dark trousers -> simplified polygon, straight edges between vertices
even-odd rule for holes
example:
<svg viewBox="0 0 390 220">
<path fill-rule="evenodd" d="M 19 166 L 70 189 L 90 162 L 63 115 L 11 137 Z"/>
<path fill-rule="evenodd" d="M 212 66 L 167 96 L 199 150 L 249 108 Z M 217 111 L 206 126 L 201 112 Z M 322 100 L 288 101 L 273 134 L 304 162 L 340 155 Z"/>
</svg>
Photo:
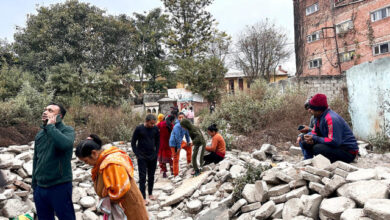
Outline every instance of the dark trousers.
<svg viewBox="0 0 390 220">
<path fill-rule="evenodd" d="M 214 152 L 211 152 L 211 153 L 205 156 L 204 157 L 204 161 L 205 161 L 204 165 L 211 164 L 209 163 L 214 163 L 216 164 L 223 160 L 224 158 L 218 155 Z"/>
<path fill-rule="evenodd" d="M 156 170 L 157 162 L 157 158 L 153 160 L 144 159 L 138 158 L 137 161 L 138 161 L 139 179 L 139 188 L 145 200 L 146 196 L 145 190 L 146 178 L 146 172 L 148 175 L 148 194 L 151 195 L 152 195 L 153 188 L 154 182 L 154 175 Z"/>
<path fill-rule="evenodd" d="M 68 182 L 45 188 L 37 186 L 35 187 L 33 195 L 38 217 L 39 220 L 55 220 L 54 215 L 56 215 L 59 220 L 75 220 L 75 213 L 72 201 L 72 182 Z"/>
<path fill-rule="evenodd" d="M 320 154 L 329 159 L 332 163 L 336 161 L 342 161 L 348 163 L 352 162 L 355 158 L 356 157 L 355 155 L 340 147 L 334 147 L 324 144 L 316 144 L 311 146 L 304 143 L 303 142 L 302 146 L 305 150 L 307 155 L 311 158 L 316 155 Z"/>
</svg>

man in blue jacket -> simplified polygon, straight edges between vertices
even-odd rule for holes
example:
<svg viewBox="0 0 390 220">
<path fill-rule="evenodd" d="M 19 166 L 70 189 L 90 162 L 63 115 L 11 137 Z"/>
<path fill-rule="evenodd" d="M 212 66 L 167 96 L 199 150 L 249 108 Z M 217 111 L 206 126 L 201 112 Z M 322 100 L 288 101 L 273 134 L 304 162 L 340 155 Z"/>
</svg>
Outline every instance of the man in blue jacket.
<svg viewBox="0 0 390 220">
<path fill-rule="evenodd" d="M 328 108 L 327 97 L 323 94 L 317 94 L 312 97 L 309 103 L 309 107 L 315 118 L 314 128 L 308 134 L 304 135 L 304 141 L 300 143 L 301 147 L 305 148 L 309 156 L 312 157 L 315 155 L 321 154 L 329 159 L 332 163 L 339 160 L 349 163 L 353 161 L 359 152 L 357 142 L 350 128 L 343 118 L 333 111 Z"/>
<path fill-rule="evenodd" d="M 178 118 L 175 123 L 175 125 L 172 131 L 169 142 L 169 145 L 171 148 L 173 159 L 173 176 L 177 176 L 179 172 L 179 166 L 180 150 L 182 141 L 184 136 L 185 136 L 187 142 L 187 146 L 191 145 L 188 131 L 185 129 L 180 125 L 180 121 L 185 117 L 183 113 L 181 112 L 180 111 Z"/>
</svg>

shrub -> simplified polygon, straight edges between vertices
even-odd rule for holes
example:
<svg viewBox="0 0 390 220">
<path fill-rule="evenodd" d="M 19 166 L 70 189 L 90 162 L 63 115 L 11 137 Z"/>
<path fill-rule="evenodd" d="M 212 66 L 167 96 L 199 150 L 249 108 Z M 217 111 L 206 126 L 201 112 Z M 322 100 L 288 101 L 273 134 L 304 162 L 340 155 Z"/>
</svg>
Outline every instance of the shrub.
<svg viewBox="0 0 390 220">
<path fill-rule="evenodd" d="M 282 94 L 274 88 L 269 87 L 267 83 L 261 80 L 257 80 L 251 86 L 250 94 L 244 93 L 238 93 L 234 95 L 228 95 L 223 98 L 220 105 L 217 106 L 216 110 L 212 115 L 208 114 L 202 117 L 201 126 L 204 130 L 210 123 L 215 123 L 227 134 L 242 134 L 248 137 L 249 141 L 245 142 L 235 143 L 231 145 L 239 148 L 245 150 L 256 147 L 265 139 L 269 143 L 276 144 L 280 142 L 295 141 L 298 133 L 297 128 L 298 124 L 308 124 L 310 116 L 303 106 L 307 96 L 306 92 L 298 89 L 289 89 Z"/>
<path fill-rule="evenodd" d="M 50 102 L 53 96 L 52 94 L 48 94 L 40 93 L 32 87 L 30 85 L 28 82 L 25 82 L 16 97 L 9 100 L 10 101 L 0 103 L 0 126 L 5 127 L 20 124 L 38 125 L 40 122 L 41 115 L 45 106 Z"/>
<path fill-rule="evenodd" d="M 76 105 L 76 106 L 69 109 L 67 116 L 65 119 L 65 123 L 74 127 L 75 127 L 78 132 L 76 139 L 77 142 L 85 138 L 92 133 L 99 135 L 105 143 L 116 141 L 130 141 L 134 130 L 137 125 L 143 122 L 143 116 L 132 112 L 130 107 L 115 107 L 97 106 L 93 105 L 81 107 Z"/>
<path fill-rule="evenodd" d="M 348 107 L 348 102 L 339 97 L 334 99 L 329 103 L 330 108 L 337 113 L 347 122 L 350 127 L 352 127 L 352 122 Z"/>
<path fill-rule="evenodd" d="M 240 177 L 235 179 L 233 183 L 234 187 L 233 194 L 233 198 L 236 202 L 237 201 L 242 198 L 242 192 L 246 184 L 253 184 L 258 180 L 260 180 L 260 177 L 262 173 L 266 170 L 270 168 L 271 167 L 259 166 L 255 167 L 251 164 L 246 162 L 245 167 L 247 169 L 245 174 L 244 175 Z"/>
<path fill-rule="evenodd" d="M 369 142 L 373 147 L 373 148 L 379 152 L 383 153 L 388 152 L 390 152 L 390 138 L 385 134 L 381 133 L 377 133 L 376 135 L 369 138 Z"/>
</svg>

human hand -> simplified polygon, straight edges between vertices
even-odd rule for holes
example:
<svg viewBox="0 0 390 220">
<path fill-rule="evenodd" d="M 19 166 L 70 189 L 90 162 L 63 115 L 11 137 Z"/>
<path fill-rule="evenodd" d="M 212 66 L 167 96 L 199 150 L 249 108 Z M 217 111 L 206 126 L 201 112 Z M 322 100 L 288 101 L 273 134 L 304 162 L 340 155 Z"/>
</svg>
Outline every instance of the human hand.
<svg viewBox="0 0 390 220">
<path fill-rule="evenodd" d="M 304 135 L 304 139 L 307 144 L 314 144 L 313 137 L 312 135 Z"/>
<path fill-rule="evenodd" d="M 300 143 L 302 139 L 301 136 L 298 136 L 296 143 L 297 144 L 299 144 Z"/>
<path fill-rule="evenodd" d="M 56 123 L 56 119 L 57 115 L 53 114 L 54 115 L 48 115 L 47 118 L 48 120 L 47 124 L 55 124 Z"/>
<path fill-rule="evenodd" d="M 304 125 L 304 128 L 300 130 L 298 130 L 302 133 L 308 133 L 310 129 L 307 125 Z"/>
</svg>

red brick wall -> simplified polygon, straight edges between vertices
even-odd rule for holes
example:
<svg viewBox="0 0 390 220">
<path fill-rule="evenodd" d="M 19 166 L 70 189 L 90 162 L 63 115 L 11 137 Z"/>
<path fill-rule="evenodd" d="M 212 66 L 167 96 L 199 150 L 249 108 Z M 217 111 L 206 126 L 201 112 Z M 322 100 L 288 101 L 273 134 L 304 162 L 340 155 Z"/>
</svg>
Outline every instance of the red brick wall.
<svg viewBox="0 0 390 220">
<path fill-rule="evenodd" d="M 379 21 L 371 22 L 370 12 L 390 5 L 390 0 L 367 0 L 341 7 L 333 8 L 333 4 L 334 0 L 301 0 L 299 3 L 302 9 L 316 2 L 319 2 L 319 11 L 306 16 L 304 10 L 301 11 L 303 26 L 304 28 L 303 33 L 307 35 L 316 31 L 321 30 L 321 28 L 335 25 L 347 20 L 353 20 L 354 28 L 345 34 L 337 35 L 339 53 L 354 50 L 356 54 L 353 60 L 341 63 L 341 71 L 343 72 L 354 66 L 368 61 L 372 61 L 379 58 L 390 56 L 390 53 L 376 56 L 373 56 L 372 45 L 383 42 L 390 41 L 390 16 Z M 305 45 L 303 53 L 295 55 L 304 57 L 303 62 L 297 65 L 302 65 L 303 69 L 302 76 L 319 75 L 338 75 L 340 72 L 337 62 L 335 39 L 331 38 L 325 39 L 324 36 L 329 37 L 333 36 L 333 29 L 328 29 L 321 35 L 321 39 L 317 41 L 309 43 L 305 40 Z M 322 66 L 319 68 L 314 68 L 310 69 L 308 62 L 316 58 L 322 58 Z M 371 26 L 373 31 L 372 37 L 369 37 L 369 26 Z M 344 2 L 348 2 L 352 0 L 344 0 Z"/>
</svg>

